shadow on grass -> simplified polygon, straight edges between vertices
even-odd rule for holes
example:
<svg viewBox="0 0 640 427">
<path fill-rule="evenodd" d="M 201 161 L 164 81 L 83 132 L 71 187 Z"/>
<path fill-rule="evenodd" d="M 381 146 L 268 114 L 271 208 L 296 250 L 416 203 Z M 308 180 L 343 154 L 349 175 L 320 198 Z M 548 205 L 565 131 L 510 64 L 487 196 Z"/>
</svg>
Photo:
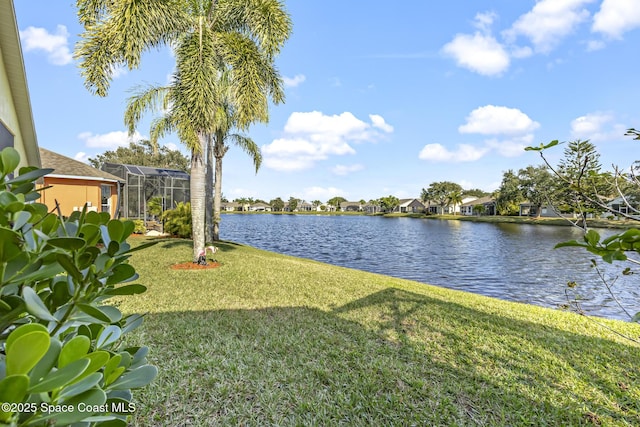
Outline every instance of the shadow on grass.
<svg viewBox="0 0 640 427">
<path fill-rule="evenodd" d="M 174 312 L 148 315 L 136 339 L 151 347 L 150 360 L 159 367 L 160 375 L 150 387 L 137 393 L 137 402 L 136 425 L 426 425 L 578 425 L 596 423 L 607 425 L 640 425 L 639 390 L 637 371 L 640 360 L 638 348 L 598 338 L 588 337 L 525 321 L 515 320 L 401 290 L 389 288 L 350 303 L 329 312 L 307 307 L 292 307 L 194 312 Z"/>
<path fill-rule="evenodd" d="M 178 238 L 168 237 L 156 237 L 149 240 L 155 241 L 158 246 L 165 249 L 184 248 L 192 248 L 193 244 L 193 241 L 189 239 Z M 224 252 L 228 252 L 244 245 L 229 241 L 216 241 L 213 245 L 217 247 L 220 251 Z"/>
</svg>

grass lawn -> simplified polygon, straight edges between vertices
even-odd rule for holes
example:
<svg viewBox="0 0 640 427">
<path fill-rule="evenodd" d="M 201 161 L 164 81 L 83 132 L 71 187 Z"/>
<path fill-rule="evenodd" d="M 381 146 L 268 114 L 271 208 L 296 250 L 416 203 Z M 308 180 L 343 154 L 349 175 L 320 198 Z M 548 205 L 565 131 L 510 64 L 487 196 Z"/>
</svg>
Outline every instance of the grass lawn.
<svg viewBox="0 0 640 427">
<path fill-rule="evenodd" d="M 219 243 L 219 268 L 203 271 L 172 271 L 170 265 L 190 259 L 191 241 L 165 238 L 155 246 L 135 253 L 131 260 L 148 292 L 115 301 L 126 312 L 148 313 L 142 326 L 129 341 L 150 346 L 150 359 L 161 371 L 149 388 L 136 391 L 135 425 L 376 425 L 532 425 L 640 425 L 640 347 L 616 335 L 584 316 L 499 300 L 277 254 L 231 243 Z M 635 337 L 640 337 L 640 325 L 604 320 L 607 325 Z"/>
</svg>

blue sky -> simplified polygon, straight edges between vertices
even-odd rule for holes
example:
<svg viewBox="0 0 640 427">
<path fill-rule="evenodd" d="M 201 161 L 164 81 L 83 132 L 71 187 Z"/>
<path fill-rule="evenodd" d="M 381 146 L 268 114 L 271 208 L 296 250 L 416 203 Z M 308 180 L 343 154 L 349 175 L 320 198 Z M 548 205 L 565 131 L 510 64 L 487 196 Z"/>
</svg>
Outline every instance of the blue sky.
<svg viewBox="0 0 640 427">
<path fill-rule="evenodd" d="M 309 201 L 341 196 L 350 200 L 371 199 L 391 194 L 401 198 L 418 197 L 421 189 L 436 181 L 454 181 L 466 188 L 497 189 L 504 171 L 541 163 L 538 156 L 522 148 L 555 140 L 591 139 L 601 154 L 601 164 L 610 169 L 612 164 L 625 167 L 640 158 L 640 145 L 623 134 L 628 127 L 640 128 L 640 87 L 637 55 L 640 44 L 640 8 L 637 0 L 500 0 L 404 1 L 391 8 L 388 1 L 288 0 L 285 5 L 293 20 L 293 33 L 276 62 L 286 84 L 286 103 L 271 107 L 269 125 L 254 125 L 247 134 L 263 149 L 263 167 L 255 175 L 250 159 L 235 146 L 226 154 L 223 167 L 223 193 L 227 198 L 252 197 L 265 199 L 297 197 Z M 64 155 L 82 160 L 129 143 L 122 117 L 126 102 L 136 84 L 165 84 L 174 69 L 169 49 L 146 53 L 139 70 L 117 73 L 107 98 L 92 96 L 85 88 L 72 54 L 81 31 L 72 1 L 14 0 L 39 145 Z M 149 136 L 150 115 L 141 124 L 134 140 Z M 161 142 L 186 152 L 174 135 Z M 556 163 L 563 149 L 549 151 L 551 161 Z"/>
</svg>

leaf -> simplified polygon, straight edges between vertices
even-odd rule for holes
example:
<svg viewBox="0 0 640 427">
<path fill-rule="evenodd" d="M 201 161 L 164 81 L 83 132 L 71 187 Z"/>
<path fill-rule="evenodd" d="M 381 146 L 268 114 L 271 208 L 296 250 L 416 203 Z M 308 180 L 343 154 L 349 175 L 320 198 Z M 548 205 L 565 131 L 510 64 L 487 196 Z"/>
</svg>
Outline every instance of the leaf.
<svg viewBox="0 0 640 427">
<path fill-rule="evenodd" d="M 82 274 L 73 261 L 71 257 L 67 255 L 59 252 L 56 256 L 56 260 L 71 277 L 77 282 L 82 282 L 83 278 Z"/>
<path fill-rule="evenodd" d="M 99 334 L 96 340 L 96 348 L 103 348 L 115 342 L 121 337 L 122 333 L 121 329 L 115 325 L 109 325 Z"/>
<path fill-rule="evenodd" d="M 97 307 L 84 303 L 78 303 L 77 306 L 81 311 L 90 316 L 96 319 L 105 323 L 111 323 L 111 318 L 107 315 Z"/>
<path fill-rule="evenodd" d="M 50 321 L 57 322 L 56 318 L 52 316 L 42 301 L 33 289 L 27 286 L 25 286 L 22 291 L 22 295 L 24 299 L 26 306 L 27 311 L 31 314 L 40 319 Z"/>
<path fill-rule="evenodd" d="M 109 389 L 117 390 L 124 389 L 131 389 L 143 387 L 151 383 L 156 376 L 158 372 L 156 367 L 151 365 L 145 365 L 124 374 L 110 385 Z"/>
<path fill-rule="evenodd" d="M 61 368 L 76 360 L 80 359 L 86 356 L 91 344 L 90 339 L 85 336 L 79 335 L 73 338 L 64 345 L 60 353 L 58 360 L 58 368 Z"/>
<path fill-rule="evenodd" d="M 101 373 L 94 372 L 83 379 L 75 383 L 69 385 L 62 389 L 58 395 L 58 398 L 63 400 L 77 395 L 82 393 L 92 388 L 98 384 L 103 377 Z"/>
<path fill-rule="evenodd" d="M 85 370 L 76 380 L 80 380 L 93 373 L 99 370 L 109 362 L 110 356 L 109 352 L 100 350 L 87 354 L 86 358 L 88 358 L 90 362 L 88 367 Z"/>
<path fill-rule="evenodd" d="M 30 377 L 32 383 L 40 381 L 44 377 L 50 372 L 57 362 L 62 345 L 59 340 L 55 338 L 51 338 L 49 348 L 44 356 L 40 360 L 35 367 L 31 370 Z"/>
<path fill-rule="evenodd" d="M 100 306 L 99 309 L 106 315 L 110 318 L 111 323 L 115 323 L 120 321 L 122 318 L 122 314 L 118 308 L 113 306 L 105 305 L 104 306 Z"/>
<path fill-rule="evenodd" d="M 114 267 L 112 271 L 112 275 L 107 278 L 106 285 L 113 285 L 131 280 L 135 280 L 137 277 L 135 270 L 130 264 L 121 264 Z"/>
<path fill-rule="evenodd" d="M 69 251 L 73 251 L 81 249 L 85 246 L 85 240 L 81 238 L 77 237 L 60 237 L 58 238 L 50 238 L 47 243 L 55 247 Z"/>
<path fill-rule="evenodd" d="M 39 169 L 35 168 L 16 177 L 5 182 L 5 184 L 10 185 L 20 184 L 26 182 L 34 181 L 54 171 L 54 169 Z"/>
<path fill-rule="evenodd" d="M 14 220 L 13 218 L 14 223 L 12 228 L 14 231 L 20 229 L 26 224 L 27 224 L 29 220 L 33 216 L 28 212 L 23 210 L 18 212 L 14 215 Z"/>
<path fill-rule="evenodd" d="M 121 220 L 112 220 L 107 223 L 108 232 L 111 240 L 118 242 L 123 242 L 124 226 Z"/>
<path fill-rule="evenodd" d="M 598 244 L 600 240 L 600 234 L 593 230 L 590 230 L 585 234 L 584 239 L 589 245 L 594 247 Z"/>
<path fill-rule="evenodd" d="M 47 353 L 50 342 L 50 337 L 48 333 L 41 331 L 32 331 L 20 336 L 10 343 L 11 345 L 7 344 L 6 355 L 6 371 L 7 375 L 14 375 L 27 374 L 42 358 Z"/>
<path fill-rule="evenodd" d="M 19 164 L 20 160 L 20 156 L 18 152 L 15 148 L 11 147 L 7 147 L 0 152 L 0 159 L 2 163 L 2 168 L 5 175 L 15 171 Z"/>
<path fill-rule="evenodd" d="M 29 333 L 38 331 L 43 332 L 48 334 L 47 328 L 43 325 L 36 323 L 29 323 L 21 326 L 14 330 L 7 338 L 5 345 L 8 349 L 12 345 L 15 340 L 20 337 Z"/>
<path fill-rule="evenodd" d="M 70 383 L 75 379 L 79 377 L 89 365 L 90 361 L 86 358 L 83 358 L 70 363 L 64 367 L 59 369 L 56 371 L 52 371 L 39 382 L 35 384 L 29 389 L 29 393 L 36 393 L 49 392 L 63 387 Z"/>
<path fill-rule="evenodd" d="M 0 380 L 0 402 L 5 403 L 20 403 L 26 395 L 29 384 L 29 376 L 22 374 L 18 375 L 10 375 Z"/>
</svg>

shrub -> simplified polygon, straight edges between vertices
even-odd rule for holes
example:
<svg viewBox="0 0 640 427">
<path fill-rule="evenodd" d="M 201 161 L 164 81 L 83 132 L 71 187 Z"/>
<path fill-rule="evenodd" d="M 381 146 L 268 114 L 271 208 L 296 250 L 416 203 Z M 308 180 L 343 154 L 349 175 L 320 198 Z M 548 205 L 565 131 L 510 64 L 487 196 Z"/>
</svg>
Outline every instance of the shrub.
<svg viewBox="0 0 640 427">
<path fill-rule="evenodd" d="M 162 215 L 162 219 L 164 223 L 164 230 L 165 232 L 178 237 L 187 238 L 191 238 L 192 234 L 192 224 L 191 207 L 189 202 L 185 203 L 181 202 L 176 204 L 174 209 L 165 211 Z"/>
<path fill-rule="evenodd" d="M 139 219 L 132 221 L 134 225 L 133 233 L 136 234 L 144 234 L 148 231 L 143 220 Z"/>
<path fill-rule="evenodd" d="M 124 316 L 115 306 L 105 304 L 110 297 L 142 293 L 147 289 L 139 284 L 128 284 L 138 276 L 127 260 L 133 250 L 125 240 L 135 228 L 132 221 L 111 220 L 107 213 L 81 211 L 64 218 L 48 213 L 46 205 L 33 202 L 39 197 L 34 181 L 51 171 L 31 167 L 21 168 L 16 177 L 12 177 L 19 162 L 19 155 L 14 148 L 6 148 L 0 152 L 0 403 L 0 425 L 67 425 L 81 422 L 85 425 L 105 424 L 125 427 L 128 414 L 135 410 L 131 390 L 148 385 L 156 375 L 157 369 L 146 362 L 147 347 L 124 347 L 123 337 L 142 323 L 142 316 L 135 314 Z"/>
</svg>

